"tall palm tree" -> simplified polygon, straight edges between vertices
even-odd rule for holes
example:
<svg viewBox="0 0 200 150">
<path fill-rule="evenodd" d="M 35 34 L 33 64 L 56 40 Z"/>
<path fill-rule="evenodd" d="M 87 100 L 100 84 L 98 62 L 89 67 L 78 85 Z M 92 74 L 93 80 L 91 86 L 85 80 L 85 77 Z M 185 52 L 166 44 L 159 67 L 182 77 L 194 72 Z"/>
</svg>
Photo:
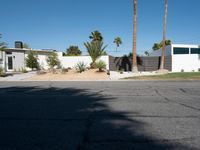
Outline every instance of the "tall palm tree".
<svg viewBox="0 0 200 150">
<path fill-rule="evenodd" d="M 114 40 L 114 42 L 116 45 L 116 53 L 118 48 L 122 43 L 122 41 L 120 37 L 116 37 Z"/>
<path fill-rule="evenodd" d="M 164 70 L 164 66 L 165 52 L 166 42 L 165 44 L 166 38 L 166 29 L 167 21 L 168 7 L 168 0 L 165 0 L 165 8 L 164 23 L 163 35 L 163 39 L 162 43 L 163 41 L 162 52 L 161 61 L 160 65 L 160 69 L 161 71 Z"/>
<path fill-rule="evenodd" d="M 137 42 L 136 44 L 137 40 L 137 0 L 134 0 L 134 25 L 133 40 L 133 47 L 132 51 L 133 55 L 133 61 L 132 72 L 138 73 L 136 72 L 138 72 L 137 61 L 137 57 L 136 46 Z"/>
<path fill-rule="evenodd" d="M 100 32 L 96 30 L 96 31 L 90 33 L 92 34 L 88 37 L 94 42 L 99 41 L 103 41 L 103 37 L 101 33 Z"/>
</svg>

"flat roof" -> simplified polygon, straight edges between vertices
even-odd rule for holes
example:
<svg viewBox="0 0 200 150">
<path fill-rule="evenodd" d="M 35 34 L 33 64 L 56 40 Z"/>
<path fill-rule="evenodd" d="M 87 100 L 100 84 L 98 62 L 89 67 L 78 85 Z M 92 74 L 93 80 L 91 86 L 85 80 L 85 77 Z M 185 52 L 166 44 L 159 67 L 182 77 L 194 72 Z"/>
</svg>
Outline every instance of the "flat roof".
<svg viewBox="0 0 200 150">
<path fill-rule="evenodd" d="M 5 50 L 10 50 L 23 51 L 30 51 L 41 52 L 45 52 L 50 53 L 55 51 L 56 50 L 51 50 L 39 49 L 41 50 L 37 49 L 30 49 L 22 48 L 24 49 L 20 48 L 8 48 Z"/>
<path fill-rule="evenodd" d="M 192 47 L 196 48 L 200 48 L 200 45 L 196 44 L 172 44 L 173 47 L 191 47 L 192 49 Z"/>
</svg>

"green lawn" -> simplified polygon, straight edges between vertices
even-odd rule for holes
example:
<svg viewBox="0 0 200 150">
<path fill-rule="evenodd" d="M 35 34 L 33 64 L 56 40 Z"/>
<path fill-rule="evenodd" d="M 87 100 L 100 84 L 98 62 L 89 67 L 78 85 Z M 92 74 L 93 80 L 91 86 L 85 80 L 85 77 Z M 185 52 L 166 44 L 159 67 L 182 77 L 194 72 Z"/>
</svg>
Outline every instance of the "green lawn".
<svg viewBox="0 0 200 150">
<path fill-rule="evenodd" d="M 124 79 L 133 79 L 138 80 L 136 79 L 141 80 L 139 79 L 148 80 L 200 80 L 200 72 L 192 72 L 188 73 L 184 72 L 186 73 L 171 73 L 163 75 L 159 75 L 145 76 L 134 77 L 126 78 Z"/>
</svg>

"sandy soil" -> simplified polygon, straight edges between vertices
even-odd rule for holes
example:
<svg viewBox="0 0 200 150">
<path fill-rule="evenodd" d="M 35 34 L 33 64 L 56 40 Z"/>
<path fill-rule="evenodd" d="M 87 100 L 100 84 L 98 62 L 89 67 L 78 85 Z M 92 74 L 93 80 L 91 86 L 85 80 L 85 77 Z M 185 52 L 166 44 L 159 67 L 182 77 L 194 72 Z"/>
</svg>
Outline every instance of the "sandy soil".
<svg viewBox="0 0 200 150">
<path fill-rule="evenodd" d="M 92 70 L 88 70 L 82 73 L 79 73 L 74 70 L 69 70 L 71 71 L 64 73 L 66 74 L 58 73 L 56 74 L 48 73 L 40 75 L 37 75 L 27 79 L 25 80 L 32 81 L 70 81 L 83 80 L 87 81 L 88 80 L 109 80 L 109 77 L 106 72 L 98 72 L 98 70 L 94 69 L 90 69 Z"/>
</svg>

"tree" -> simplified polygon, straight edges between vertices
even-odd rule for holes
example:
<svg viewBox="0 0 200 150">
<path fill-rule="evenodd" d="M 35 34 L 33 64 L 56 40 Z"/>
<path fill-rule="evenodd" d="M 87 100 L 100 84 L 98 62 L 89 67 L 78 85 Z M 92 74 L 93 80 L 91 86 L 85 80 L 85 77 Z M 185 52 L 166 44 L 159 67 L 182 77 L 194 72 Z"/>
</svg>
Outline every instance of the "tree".
<svg viewBox="0 0 200 150">
<path fill-rule="evenodd" d="M 78 46 L 71 46 L 65 51 L 67 52 L 67 56 L 80 56 L 82 53 Z"/>
<path fill-rule="evenodd" d="M 0 40 L 0 51 L 4 51 L 7 47 L 7 44 L 5 42 L 1 42 Z M 0 33 L 0 37 L 1 39 L 1 35 Z"/>
<path fill-rule="evenodd" d="M 114 42 L 116 45 L 116 53 L 118 48 L 122 43 L 122 41 L 120 37 L 116 37 L 114 40 Z"/>
<path fill-rule="evenodd" d="M 147 51 L 146 51 L 143 53 L 147 56 L 149 56 L 149 52 Z"/>
<path fill-rule="evenodd" d="M 137 0 L 134 0 L 134 25 L 133 40 L 133 49 L 132 50 L 133 56 L 132 60 L 133 59 L 132 73 L 133 72 L 137 73 L 138 72 L 137 59 L 137 54 L 136 50 L 137 46 L 136 47 L 137 41 Z"/>
<path fill-rule="evenodd" d="M 101 33 L 100 32 L 96 30 L 96 31 L 90 33 L 92 34 L 88 37 L 94 42 L 99 41 L 103 41 L 103 37 Z"/>
<path fill-rule="evenodd" d="M 101 41 L 96 41 L 94 42 L 90 42 L 84 43 L 85 46 L 92 60 L 91 67 L 92 68 L 96 68 L 96 65 L 95 64 L 97 59 L 105 53 L 105 50 L 107 46 L 108 45 L 104 46 L 104 43 Z"/>
<path fill-rule="evenodd" d="M 165 44 L 166 38 L 166 29 L 167 21 L 168 7 L 168 0 L 165 0 L 165 8 L 164 23 L 163 36 L 163 40 L 162 53 L 161 57 L 160 70 L 159 68 L 160 71 L 164 70 L 164 64 L 165 54 L 165 50 L 166 42 Z"/>
<path fill-rule="evenodd" d="M 25 59 L 26 61 L 26 66 L 32 69 L 32 70 L 35 69 L 39 69 L 38 57 L 37 54 L 32 51 L 29 51 L 27 58 Z"/>
<path fill-rule="evenodd" d="M 57 67 L 60 66 L 60 61 L 59 61 L 57 53 L 53 52 L 49 54 L 46 59 L 48 65 L 52 70 L 56 65 Z"/>
<path fill-rule="evenodd" d="M 32 48 L 28 45 L 30 44 L 24 43 L 23 43 L 23 48 L 27 49 L 31 49 Z"/>
<path fill-rule="evenodd" d="M 163 46 L 163 42 L 162 41 L 159 43 L 154 43 L 153 47 L 151 48 L 155 51 L 161 49 Z M 165 40 L 165 44 L 166 46 L 171 45 L 171 40 Z"/>
</svg>

